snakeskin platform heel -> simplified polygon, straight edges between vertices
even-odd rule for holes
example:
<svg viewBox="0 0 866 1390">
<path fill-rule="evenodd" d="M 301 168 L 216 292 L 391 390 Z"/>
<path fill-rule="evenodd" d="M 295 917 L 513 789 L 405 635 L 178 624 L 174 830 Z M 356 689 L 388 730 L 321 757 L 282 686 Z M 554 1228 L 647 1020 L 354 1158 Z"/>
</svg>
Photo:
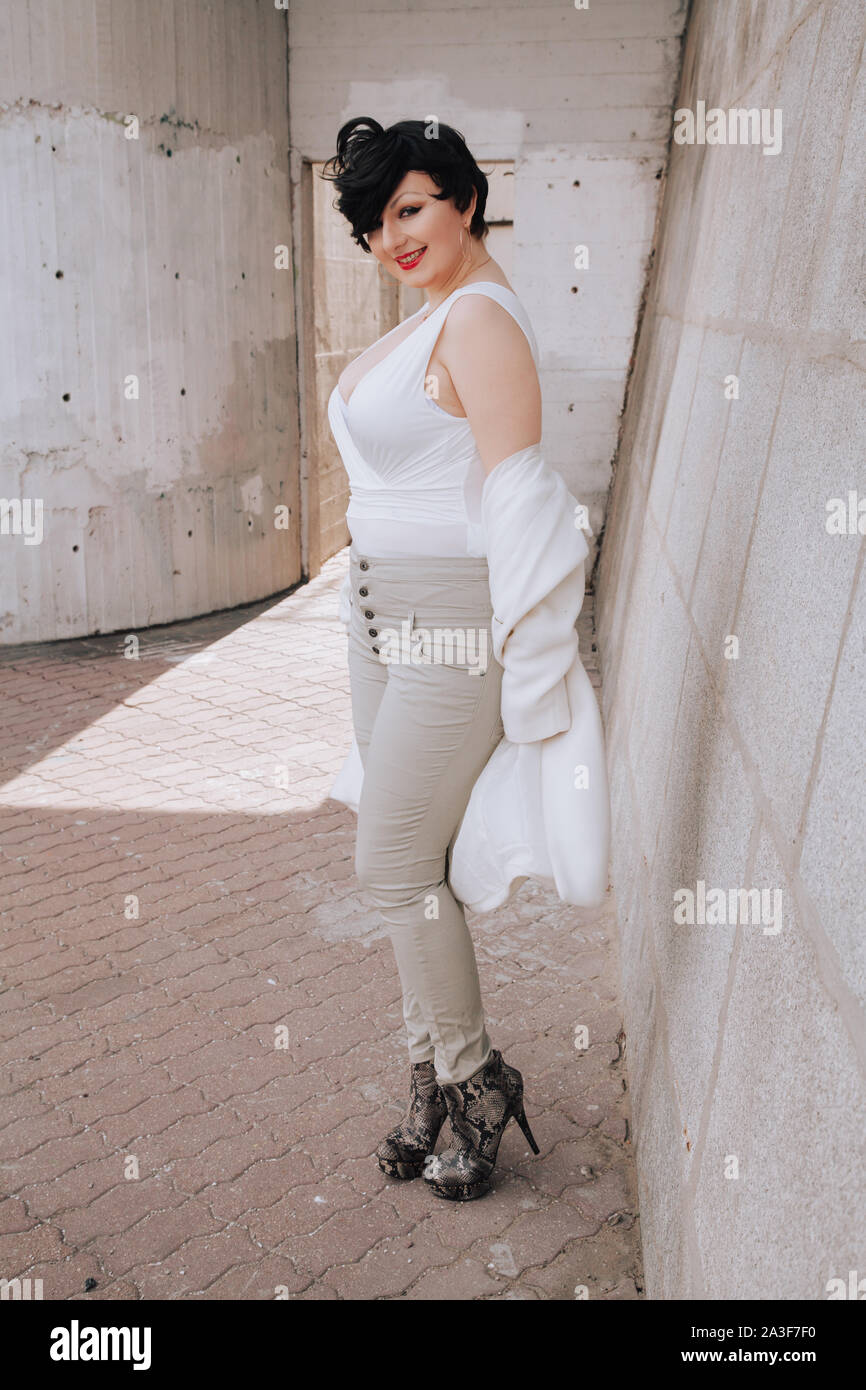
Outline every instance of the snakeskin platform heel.
<svg viewBox="0 0 866 1390">
<path fill-rule="evenodd" d="M 455 1142 L 439 1155 L 429 1154 L 423 1166 L 423 1176 L 436 1195 L 451 1200 L 466 1201 L 482 1196 L 488 1191 L 501 1138 L 510 1119 L 515 1117 L 535 1155 L 540 1153 L 526 1118 L 523 1101 L 523 1078 L 519 1071 L 505 1063 L 499 1051 L 494 1049 L 487 1063 L 464 1082 L 442 1085 Z"/>
<path fill-rule="evenodd" d="M 388 1176 L 403 1179 L 415 1178 L 421 1174 L 427 1155 L 432 1152 L 447 1114 L 446 1103 L 436 1079 L 433 1061 L 411 1064 L 410 1101 L 406 1116 L 381 1142 L 376 1150 L 376 1156 L 381 1170 Z"/>
</svg>

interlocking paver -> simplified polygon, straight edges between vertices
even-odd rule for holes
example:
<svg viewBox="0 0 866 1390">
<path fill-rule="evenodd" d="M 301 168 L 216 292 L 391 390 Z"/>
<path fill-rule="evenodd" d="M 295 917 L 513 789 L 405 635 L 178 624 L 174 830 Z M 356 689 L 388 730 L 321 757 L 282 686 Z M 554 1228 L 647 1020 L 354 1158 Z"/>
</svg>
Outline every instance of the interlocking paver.
<svg viewBox="0 0 866 1390">
<path fill-rule="evenodd" d="M 500 1286 L 500 1280 L 479 1262 L 468 1258 L 462 1258 L 443 1268 L 429 1270 L 401 1297 L 407 1301 L 461 1301 L 474 1299 L 485 1293 L 496 1294 Z"/>
<path fill-rule="evenodd" d="M 337 1298 L 334 1290 L 319 1283 L 313 1283 L 308 1275 L 300 1276 L 289 1258 L 278 1254 L 266 1255 L 256 1252 L 259 1257 L 247 1264 L 236 1264 L 211 1282 L 204 1292 L 187 1295 L 191 1297 L 224 1300 L 270 1301 L 300 1296 L 306 1288 L 314 1288 L 316 1297 Z M 190 1251 L 190 1261 L 194 1258 Z"/>
<path fill-rule="evenodd" d="M 42 1264 L 35 1264 L 27 1273 L 31 1280 L 41 1279 L 42 1283 L 42 1297 L 44 1301 L 50 1301 L 77 1298 L 85 1295 L 87 1279 L 96 1279 L 98 1283 L 105 1280 L 104 1271 L 95 1255 L 82 1252 Z M 134 1291 L 127 1290 L 123 1297 L 135 1297 Z"/>
<path fill-rule="evenodd" d="M 453 1252 L 445 1247 L 439 1239 L 432 1219 L 420 1218 L 409 1234 L 381 1242 L 355 1263 L 338 1266 L 323 1277 L 335 1288 L 342 1299 L 363 1300 L 400 1297 L 407 1287 L 425 1273 L 449 1264 L 454 1258 Z"/>
<path fill-rule="evenodd" d="M 102 1239 L 100 1243 L 100 1254 L 107 1268 L 117 1275 L 127 1274 L 138 1267 L 162 1262 L 192 1237 L 216 1233 L 221 1225 L 201 1202 L 191 1197 L 181 1205 L 149 1214 L 130 1228 Z"/>
<path fill-rule="evenodd" d="M 503 1137 L 492 1193 L 471 1205 L 442 1202 L 420 1182 L 394 1182 L 378 1171 L 373 1150 L 405 1109 L 408 1077 L 399 982 L 387 933 L 354 879 L 354 815 L 326 796 L 352 736 L 344 634 L 335 603 L 348 561 L 344 551 L 314 581 L 279 600 L 140 633 L 140 660 L 123 660 L 118 635 L 0 650 L 6 700 L 0 738 L 0 980 L 0 1157 L 7 1197 L 0 1205 L 0 1276 L 43 1278 L 45 1299 L 528 1300 L 641 1297 L 642 1283 L 612 902 L 593 914 L 567 908 L 539 883 L 526 882 L 504 910 L 471 920 L 493 1042 L 525 1073 L 527 1111 L 542 1152 L 535 1157 L 514 1124 Z M 590 597 L 580 620 L 582 652 L 596 689 Z"/>
</svg>

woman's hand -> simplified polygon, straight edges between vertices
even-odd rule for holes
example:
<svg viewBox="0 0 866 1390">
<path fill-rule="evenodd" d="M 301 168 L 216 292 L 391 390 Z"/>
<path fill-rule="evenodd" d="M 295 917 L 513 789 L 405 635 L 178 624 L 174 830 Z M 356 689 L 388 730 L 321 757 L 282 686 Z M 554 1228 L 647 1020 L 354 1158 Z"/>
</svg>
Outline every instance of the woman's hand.
<svg viewBox="0 0 866 1390">
<path fill-rule="evenodd" d="M 489 296 L 465 294 L 458 299 L 448 313 L 439 348 L 440 357 L 448 372 L 471 428 L 487 476 L 502 460 L 533 444 L 540 444 L 542 429 L 541 388 L 527 336 L 509 312 Z"/>
</svg>

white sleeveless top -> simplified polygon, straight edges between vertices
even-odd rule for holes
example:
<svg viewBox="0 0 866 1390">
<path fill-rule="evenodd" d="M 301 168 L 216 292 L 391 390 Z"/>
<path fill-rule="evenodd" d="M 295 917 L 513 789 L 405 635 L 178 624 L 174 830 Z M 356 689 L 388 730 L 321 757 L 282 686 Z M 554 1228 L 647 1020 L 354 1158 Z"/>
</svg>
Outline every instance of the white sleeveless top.
<svg viewBox="0 0 866 1390">
<path fill-rule="evenodd" d="M 336 385 L 328 401 L 328 420 L 349 479 L 351 499 L 345 515 L 355 549 L 363 556 L 398 558 L 422 556 L 487 556 L 481 514 L 481 495 L 486 475 L 468 420 L 445 412 L 424 390 L 429 360 L 451 304 L 462 294 L 479 293 L 497 300 L 522 327 L 538 367 L 538 349 L 528 315 L 514 292 L 494 282 L 473 282 L 457 288 L 388 354 L 369 369 L 352 390 L 348 405 Z M 402 324 L 372 345 L 385 342 Z M 427 305 L 407 320 L 421 317 Z"/>
</svg>

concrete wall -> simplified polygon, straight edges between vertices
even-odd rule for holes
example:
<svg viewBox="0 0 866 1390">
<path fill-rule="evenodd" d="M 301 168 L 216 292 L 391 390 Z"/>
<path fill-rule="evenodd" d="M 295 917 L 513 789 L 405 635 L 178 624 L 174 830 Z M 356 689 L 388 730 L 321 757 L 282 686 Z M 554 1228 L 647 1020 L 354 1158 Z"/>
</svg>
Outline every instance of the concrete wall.
<svg viewBox="0 0 866 1390">
<path fill-rule="evenodd" d="M 614 878 L 621 910 L 624 991 L 648 1293 L 653 1298 L 828 1298 L 828 1280 L 864 1275 L 863 1167 L 866 831 L 862 779 L 866 741 L 866 588 L 863 575 L 865 517 L 851 535 L 827 532 L 828 500 L 866 493 L 866 271 L 863 234 L 866 179 L 866 12 L 860 0 L 696 0 L 690 20 L 679 106 L 781 108 L 782 152 L 765 156 L 757 145 L 673 145 L 659 251 L 640 338 L 599 573 L 599 633 L 614 812 Z M 738 916 L 733 925 L 675 924 L 674 893 L 709 887 L 781 889 L 781 929 Z M 739 379 L 737 399 L 725 396 L 729 374 Z"/>
<path fill-rule="evenodd" d="M 0 10 L 0 163 L 3 169 L 3 331 L 0 337 L 0 498 L 43 500 L 42 543 L 29 545 L 22 534 L 0 534 L 0 642 L 11 643 L 144 627 L 251 601 L 288 587 L 300 577 L 298 421 L 288 149 L 286 15 L 268 0 L 66 0 L 7 0 Z M 290 507 L 287 530 L 274 527 L 274 507 Z M 287 269 L 275 269 L 275 246 L 289 246 Z M 126 116 L 138 118 L 138 139 L 127 139 Z"/>
<path fill-rule="evenodd" d="M 427 0 L 418 5 L 392 0 L 292 0 L 289 23 L 292 179 L 301 193 L 304 161 L 330 158 L 340 125 L 352 116 L 372 115 L 385 126 L 399 119 L 435 116 L 461 130 L 478 161 L 514 160 L 513 286 L 530 313 L 542 357 L 543 433 L 546 456 L 590 510 L 590 524 L 597 533 L 603 520 L 625 386 L 652 239 L 680 59 L 686 0 L 594 0 L 585 11 L 569 3 Z M 575 270 L 575 246 L 589 248 L 589 269 Z M 302 239 L 303 205 L 296 196 L 296 238 Z M 353 302 L 346 300 L 345 322 L 353 323 Z M 315 283 L 307 271 L 301 293 Z"/>
</svg>

